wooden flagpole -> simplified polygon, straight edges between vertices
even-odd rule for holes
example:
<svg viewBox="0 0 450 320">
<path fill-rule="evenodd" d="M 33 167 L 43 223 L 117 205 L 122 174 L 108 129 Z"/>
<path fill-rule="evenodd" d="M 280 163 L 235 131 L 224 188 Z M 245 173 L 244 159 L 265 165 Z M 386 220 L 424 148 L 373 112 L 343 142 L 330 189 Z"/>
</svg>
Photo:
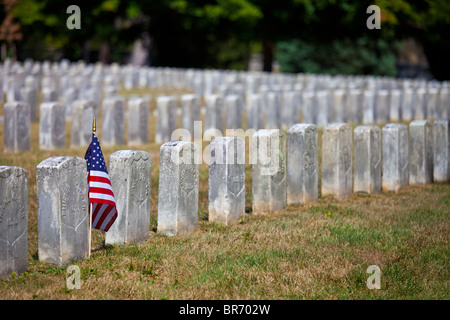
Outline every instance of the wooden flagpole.
<svg viewBox="0 0 450 320">
<path fill-rule="evenodd" d="M 90 219 L 89 228 L 89 257 L 90 259 L 91 252 L 92 234 L 92 203 L 89 203 L 89 221 Z M 94 116 L 93 120 L 92 129 L 93 134 L 95 134 L 96 130 L 96 120 Z"/>
<path fill-rule="evenodd" d="M 90 210 L 89 214 L 90 216 L 89 233 L 89 257 L 90 259 L 91 251 L 92 234 L 92 203 L 90 203 L 90 207 L 89 205 Z"/>
</svg>

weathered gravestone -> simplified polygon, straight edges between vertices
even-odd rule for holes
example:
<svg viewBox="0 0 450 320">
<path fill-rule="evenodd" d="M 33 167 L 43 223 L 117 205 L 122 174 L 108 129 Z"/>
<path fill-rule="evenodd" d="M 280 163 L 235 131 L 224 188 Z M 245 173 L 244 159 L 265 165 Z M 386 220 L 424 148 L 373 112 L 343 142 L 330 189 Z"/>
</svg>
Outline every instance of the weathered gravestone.
<svg viewBox="0 0 450 320">
<path fill-rule="evenodd" d="M 421 185 L 433 182 L 433 125 L 430 121 L 424 120 L 417 120 L 411 122 L 409 126 L 409 183 Z"/>
<path fill-rule="evenodd" d="M 438 106 L 438 100 L 439 96 L 438 93 L 438 88 L 433 87 L 429 87 L 428 90 L 426 97 L 425 106 L 425 113 L 428 119 L 429 118 L 437 118 L 439 117 Z"/>
<path fill-rule="evenodd" d="M 148 113 L 149 115 L 148 103 L 146 100 L 139 98 L 129 99 L 128 104 L 128 145 L 132 146 L 137 145 L 142 145 L 148 143 Z"/>
<path fill-rule="evenodd" d="M 115 86 L 111 85 L 109 85 L 104 87 L 103 88 L 103 98 L 110 98 L 117 97 L 118 95 L 118 90 Z"/>
<path fill-rule="evenodd" d="M 376 193 L 381 192 L 381 170 L 382 166 L 381 159 L 381 131 L 379 127 L 375 126 L 359 126 L 354 129 L 354 178 L 353 191 L 355 192 Z"/>
<path fill-rule="evenodd" d="M 389 100 L 389 117 L 390 121 L 400 121 L 401 119 L 401 90 L 396 89 L 390 91 Z"/>
<path fill-rule="evenodd" d="M 71 146 L 74 147 L 87 146 L 91 143 L 92 139 L 92 124 L 95 113 L 95 104 L 93 101 L 83 100 L 77 100 L 72 103 L 72 111 L 71 134 Z"/>
<path fill-rule="evenodd" d="M 198 164 L 195 163 L 196 148 L 199 148 L 195 143 L 183 141 L 172 141 L 162 145 L 160 151 L 160 169 L 158 207 L 158 222 L 157 231 L 169 236 L 186 235 L 195 231 L 197 227 L 198 213 L 198 200 L 199 178 Z"/>
<path fill-rule="evenodd" d="M 366 124 L 370 124 L 375 122 L 375 99 L 374 92 L 371 90 L 365 90 L 363 93 L 363 98 L 362 104 L 363 108 L 362 117 L 362 123 Z"/>
<path fill-rule="evenodd" d="M 314 107 L 317 111 L 316 112 L 316 117 L 317 125 L 320 126 L 325 126 L 328 124 L 329 120 L 329 94 L 327 90 L 318 90 L 320 91 L 316 91 L 315 98 L 315 103 Z"/>
<path fill-rule="evenodd" d="M 5 166 L 0 166 L 0 278 L 6 278 L 10 276 L 12 272 L 18 273 L 22 273 L 26 271 L 27 267 L 28 221 L 28 173 L 24 168 Z"/>
<path fill-rule="evenodd" d="M 346 114 L 347 118 L 346 118 L 349 123 L 361 123 L 362 121 L 362 100 L 363 94 L 361 90 L 362 89 L 349 89 L 347 96 L 346 103 Z"/>
<path fill-rule="evenodd" d="M 78 157 L 51 157 L 41 162 L 37 167 L 36 173 L 37 179 L 38 217 L 38 252 L 39 260 L 46 263 L 62 265 L 74 260 L 86 259 L 89 255 L 89 215 L 87 182 L 86 178 L 87 174 L 86 160 Z"/>
<path fill-rule="evenodd" d="M 308 202 L 318 199 L 318 138 L 316 125 L 312 124 L 296 124 L 287 131 L 287 204 L 304 204 Z"/>
<path fill-rule="evenodd" d="M 18 79 L 15 79 L 15 75 L 13 74 L 8 75 L 5 75 L 6 95 L 6 100 L 9 102 L 15 102 L 19 100 L 20 98 L 19 92 L 17 92 L 17 89 L 21 86 L 17 86 L 16 81 L 17 83 Z"/>
<path fill-rule="evenodd" d="M 264 105 L 266 117 L 266 122 L 265 127 L 269 129 L 281 129 L 281 110 L 282 106 L 281 103 L 282 101 L 281 96 L 278 92 L 274 91 L 269 91 L 265 96 L 265 101 Z"/>
<path fill-rule="evenodd" d="M 200 104 L 198 96 L 194 94 L 185 94 L 181 96 L 182 121 L 181 122 L 182 128 L 188 130 L 193 138 L 194 132 L 194 121 L 200 121 Z"/>
<path fill-rule="evenodd" d="M 442 182 L 450 181 L 450 119 L 438 119 L 434 121 L 433 128 L 433 134 L 434 138 L 433 145 L 433 177 L 435 181 Z"/>
<path fill-rule="evenodd" d="M 375 113 L 375 122 L 378 123 L 383 123 L 388 121 L 389 115 L 389 91 L 387 90 L 379 90 L 376 92 Z"/>
<path fill-rule="evenodd" d="M 62 103 L 65 107 L 65 115 L 67 120 L 71 120 L 72 110 L 72 103 L 77 99 L 78 95 L 78 89 L 77 89 L 73 87 L 67 87 L 69 88 L 65 89 L 62 95 Z"/>
<path fill-rule="evenodd" d="M 43 103 L 50 102 L 56 102 L 57 100 L 57 95 L 56 91 L 52 88 L 44 87 L 41 92 L 42 99 L 41 97 L 41 99 Z"/>
<path fill-rule="evenodd" d="M 251 160 L 252 166 L 252 192 L 253 196 L 252 211 L 255 214 L 266 214 L 286 209 L 286 139 L 283 133 L 278 129 L 263 129 L 257 131 L 252 138 Z"/>
<path fill-rule="evenodd" d="M 413 91 L 413 101 L 412 101 L 414 113 L 414 119 L 417 120 L 421 120 L 426 118 L 426 111 L 425 107 L 426 99 L 427 95 L 426 88 L 420 87 Z"/>
<path fill-rule="evenodd" d="M 227 95 L 225 98 L 225 102 L 224 107 L 226 123 L 226 129 L 237 129 L 241 128 L 242 124 L 241 111 L 241 102 L 239 97 L 240 96 L 232 94 L 234 95 Z"/>
<path fill-rule="evenodd" d="M 294 124 L 298 121 L 299 117 L 299 104 L 301 96 L 297 92 L 293 91 L 284 91 L 282 97 L 282 112 L 281 116 L 282 120 L 281 122 L 282 128 L 286 130 L 290 128 Z"/>
<path fill-rule="evenodd" d="M 314 105 L 314 92 L 309 91 L 305 91 L 302 93 L 302 97 L 301 101 L 302 101 L 300 108 L 302 115 L 302 122 L 305 123 L 316 123 L 317 116 L 316 115 L 316 111 L 317 111 Z"/>
<path fill-rule="evenodd" d="M 246 117 L 247 125 L 247 129 L 253 129 L 257 130 L 263 128 L 263 102 L 261 94 L 251 94 L 247 97 L 248 103 Z"/>
<path fill-rule="evenodd" d="M 439 118 L 445 118 L 450 117 L 450 91 L 448 87 L 441 86 L 439 93 L 439 96 L 437 110 L 437 114 Z"/>
<path fill-rule="evenodd" d="M 87 88 L 82 91 L 80 91 L 79 96 L 87 100 L 92 101 L 94 102 L 93 107 L 94 105 L 94 113 L 99 116 L 99 108 L 101 101 L 101 93 L 98 89 L 90 87 L 88 88 Z"/>
<path fill-rule="evenodd" d="M 171 96 L 161 96 L 157 98 L 157 112 L 158 110 L 157 119 L 157 124 L 155 142 L 159 144 L 166 142 L 171 140 L 171 136 L 173 132 L 176 128 L 176 120 L 177 104 L 175 98 Z"/>
<path fill-rule="evenodd" d="M 348 198 L 352 192 L 352 130 L 349 125 L 342 123 L 333 123 L 325 127 L 322 136 L 322 169 L 321 184 L 322 196 L 330 194 L 339 199 Z"/>
<path fill-rule="evenodd" d="M 114 152 L 110 157 L 109 164 L 110 178 L 116 201 L 116 205 L 118 216 L 116 220 L 105 235 L 105 244 L 113 244 L 134 243 L 147 239 L 149 235 L 150 217 L 150 211 L 151 171 L 151 155 L 145 151 L 127 150 L 122 150 Z"/>
<path fill-rule="evenodd" d="M 4 105 L 4 152 L 13 152 L 15 153 L 25 151 L 30 151 L 30 107 L 28 103 L 22 102 L 9 102 Z"/>
<path fill-rule="evenodd" d="M 332 109 L 330 113 L 330 120 L 333 122 L 343 122 L 347 121 L 347 116 L 345 107 L 346 101 L 346 99 L 345 90 L 340 89 L 336 89 L 332 91 L 331 95 L 331 99 L 332 103 L 331 102 Z"/>
<path fill-rule="evenodd" d="M 401 110 L 401 119 L 404 121 L 411 121 L 413 118 L 414 113 L 413 102 L 413 95 L 414 91 L 410 88 L 408 87 L 404 87 L 402 91 Z"/>
<path fill-rule="evenodd" d="M 30 120 L 34 123 L 37 119 L 37 90 L 33 87 L 27 87 L 29 86 L 20 89 L 21 98 L 21 101 L 28 103 L 30 107 Z"/>
<path fill-rule="evenodd" d="M 209 221 L 229 225 L 236 223 L 245 214 L 245 141 L 236 137 L 222 137 L 212 140 L 210 144 L 209 173 L 209 191 L 208 195 L 209 201 Z"/>
<path fill-rule="evenodd" d="M 39 129 L 39 141 L 40 149 L 45 150 L 51 150 L 65 147 L 65 107 L 62 105 L 55 102 L 49 102 L 40 104 Z"/>
<path fill-rule="evenodd" d="M 125 108 L 123 98 L 108 98 L 103 101 L 102 114 L 102 133 L 101 131 L 102 144 L 105 146 L 121 145 L 124 144 L 124 126 Z"/>
<path fill-rule="evenodd" d="M 382 168 L 382 191 L 398 191 L 403 187 L 408 185 L 409 179 L 408 142 L 408 127 L 403 124 L 398 124 L 394 123 L 385 125 L 382 130 L 382 155 L 383 159 Z"/>
<path fill-rule="evenodd" d="M 209 129 L 215 129 L 223 131 L 223 118 L 224 100 L 221 96 L 214 94 L 210 94 L 204 96 L 205 104 L 205 128 L 204 126 L 205 131 Z"/>
</svg>

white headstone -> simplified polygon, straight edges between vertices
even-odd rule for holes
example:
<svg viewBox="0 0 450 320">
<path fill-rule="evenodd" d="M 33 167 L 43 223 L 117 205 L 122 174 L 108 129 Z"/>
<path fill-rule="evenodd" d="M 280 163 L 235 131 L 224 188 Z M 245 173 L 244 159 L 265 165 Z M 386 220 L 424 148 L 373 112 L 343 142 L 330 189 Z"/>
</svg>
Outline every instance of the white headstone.
<svg viewBox="0 0 450 320">
<path fill-rule="evenodd" d="M 245 143 L 242 139 L 235 137 L 221 137 L 212 140 L 210 144 L 209 173 L 209 191 L 208 195 L 209 201 L 209 221 L 229 225 L 236 223 L 245 214 Z"/>
<path fill-rule="evenodd" d="M 102 145 L 107 146 L 120 145 L 124 144 L 124 134 L 125 108 L 123 99 L 119 98 L 108 98 L 103 101 L 102 110 L 102 124 L 101 131 Z"/>
<path fill-rule="evenodd" d="M 157 98 L 157 124 L 155 142 L 159 144 L 162 143 L 167 142 L 171 140 L 171 136 L 173 132 L 176 128 L 176 118 L 177 106 L 175 98 L 171 96 L 161 96 Z"/>
<path fill-rule="evenodd" d="M 304 204 L 308 202 L 318 199 L 318 136 L 316 124 L 296 124 L 287 131 L 287 204 Z"/>
<path fill-rule="evenodd" d="M 148 103 L 145 99 L 138 98 L 128 100 L 128 145 L 132 146 L 135 145 L 142 145 L 148 143 L 148 118 L 149 110 Z"/>
<path fill-rule="evenodd" d="M 426 120 L 417 120 L 411 122 L 409 126 L 409 184 L 417 184 L 421 185 L 433 182 L 433 124 Z"/>
<path fill-rule="evenodd" d="M 28 173 L 24 168 L 5 166 L 0 166 L 0 278 L 6 278 L 10 276 L 13 271 L 18 274 L 27 271 L 28 259 L 27 253 L 28 243 Z"/>
<path fill-rule="evenodd" d="M 169 236 L 184 235 L 190 234 L 196 230 L 198 222 L 198 199 L 199 175 L 198 164 L 194 162 L 197 146 L 194 142 L 178 141 L 171 141 L 162 145 L 160 151 L 160 165 L 158 209 L 158 222 L 157 231 Z"/>
<path fill-rule="evenodd" d="M 65 147 L 65 135 L 66 131 L 65 122 L 65 107 L 62 105 L 55 102 L 47 102 L 40 105 L 39 141 L 40 149 L 45 150 L 51 150 Z"/>
<path fill-rule="evenodd" d="M 30 151 L 30 107 L 28 103 L 22 102 L 9 102 L 4 105 L 4 151 L 18 153 L 16 152 Z"/>
<path fill-rule="evenodd" d="M 87 169 L 85 160 L 77 157 L 51 157 L 41 162 L 36 168 L 38 211 L 38 255 L 41 262 L 62 265 L 74 260 L 86 259 L 89 255 L 89 214 L 88 210 Z"/>
<path fill-rule="evenodd" d="M 342 123 L 333 123 L 325 127 L 322 136 L 322 169 L 321 184 L 322 196 L 330 194 L 339 199 L 348 198 L 352 192 L 352 130 L 349 125 Z"/>
<path fill-rule="evenodd" d="M 252 138 L 252 148 L 251 152 L 252 170 L 252 192 L 253 196 L 252 211 L 255 214 L 267 214 L 286 209 L 286 138 L 280 129 L 263 129 L 257 131 Z"/>
<path fill-rule="evenodd" d="M 354 178 L 353 191 L 355 192 L 376 193 L 381 192 L 381 170 L 382 166 L 381 159 L 381 131 L 379 127 L 375 126 L 359 126 L 354 129 Z"/>
<path fill-rule="evenodd" d="M 111 183 L 116 201 L 116 206 L 118 214 L 117 218 L 105 235 L 105 244 L 111 244 L 134 243 L 142 241 L 148 238 L 149 234 L 150 220 L 150 211 L 151 171 L 151 155 L 145 151 L 127 150 L 115 151 L 110 157 L 109 164 L 109 171 Z"/>
<path fill-rule="evenodd" d="M 382 191 L 398 191 L 403 187 L 408 185 L 409 181 L 409 167 L 408 154 L 409 150 L 408 137 L 408 129 L 407 125 L 394 123 L 385 125 L 382 130 L 382 152 L 383 156 L 382 171 Z"/>
<path fill-rule="evenodd" d="M 433 142 L 433 176 L 435 181 L 442 182 L 450 181 L 450 119 L 438 119 L 434 121 L 433 130 L 434 141 Z"/>
<path fill-rule="evenodd" d="M 89 146 L 92 140 L 92 125 L 95 112 L 95 104 L 93 101 L 83 100 L 77 100 L 72 103 L 72 111 L 71 134 L 71 147 Z"/>
</svg>

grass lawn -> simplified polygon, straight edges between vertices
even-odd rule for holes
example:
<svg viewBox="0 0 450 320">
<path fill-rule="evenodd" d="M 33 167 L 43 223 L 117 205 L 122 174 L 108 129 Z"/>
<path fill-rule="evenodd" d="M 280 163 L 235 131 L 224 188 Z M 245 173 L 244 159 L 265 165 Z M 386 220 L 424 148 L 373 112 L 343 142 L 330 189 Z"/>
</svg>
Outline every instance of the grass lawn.
<svg viewBox="0 0 450 320">
<path fill-rule="evenodd" d="M 38 145 L 38 123 L 32 123 L 31 152 L 7 155 L 3 151 L 3 126 L 0 126 L 0 165 L 19 166 L 29 171 L 29 201 L 28 272 L 0 281 L 0 299 L 450 299 L 449 286 L 450 184 L 432 184 L 421 187 L 409 186 L 396 193 L 385 193 L 374 195 L 353 194 L 349 200 L 339 201 L 331 197 L 320 198 L 317 202 L 302 206 L 289 206 L 285 211 L 268 216 L 251 215 L 251 166 L 246 167 L 246 214 L 235 226 L 225 227 L 208 222 L 208 165 L 200 164 L 199 215 L 199 229 L 190 236 L 170 238 L 156 233 L 156 226 L 158 194 L 159 146 L 154 143 L 155 117 L 151 113 L 149 135 L 151 143 L 139 148 L 152 154 L 151 222 L 149 239 L 142 243 L 119 246 L 104 246 L 104 233 L 93 230 L 93 251 L 90 259 L 72 262 L 81 269 L 81 290 L 66 288 L 67 265 L 59 267 L 42 263 L 38 260 L 37 204 L 36 189 L 36 165 L 50 156 L 84 156 L 86 148 L 63 149 L 55 151 L 40 151 Z M 369 290 L 365 282 L 370 275 L 365 272 L 370 265 L 377 265 L 381 270 L 381 290 Z M 128 149 L 127 145 L 103 148 L 106 162 L 114 151 Z M 67 124 L 66 146 L 70 146 L 70 123 Z M 150 109 L 155 107 L 153 98 Z"/>
</svg>

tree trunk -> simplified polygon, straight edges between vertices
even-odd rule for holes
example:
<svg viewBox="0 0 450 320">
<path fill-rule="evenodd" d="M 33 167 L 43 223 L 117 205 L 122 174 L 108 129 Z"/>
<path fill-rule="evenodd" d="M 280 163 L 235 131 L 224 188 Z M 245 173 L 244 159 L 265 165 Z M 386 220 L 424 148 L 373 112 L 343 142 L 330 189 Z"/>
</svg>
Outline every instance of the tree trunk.
<svg viewBox="0 0 450 320">
<path fill-rule="evenodd" d="M 110 47 L 107 41 L 103 41 L 101 45 L 101 46 L 99 54 L 99 61 L 104 64 L 108 64 L 109 63 L 110 51 Z"/>
<path fill-rule="evenodd" d="M 274 46 L 272 41 L 264 40 L 263 43 L 263 71 L 267 71 L 270 72 L 272 71 L 273 53 L 273 48 Z"/>
<path fill-rule="evenodd" d="M 11 50 L 11 59 L 14 63 L 15 62 L 17 61 L 17 57 L 16 46 L 14 42 L 12 42 L 10 46 Z"/>
<path fill-rule="evenodd" d="M 83 47 L 82 53 L 83 57 L 83 61 L 86 63 L 90 63 L 90 44 L 89 40 L 88 40 L 84 42 Z"/>
<path fill-rule="evenodd" d="M 2 42 L 1 47 L 1 60 L 4 61 L 6 60 L 7 56 L 7 47 L 6 42 Z"/>
</svg>

